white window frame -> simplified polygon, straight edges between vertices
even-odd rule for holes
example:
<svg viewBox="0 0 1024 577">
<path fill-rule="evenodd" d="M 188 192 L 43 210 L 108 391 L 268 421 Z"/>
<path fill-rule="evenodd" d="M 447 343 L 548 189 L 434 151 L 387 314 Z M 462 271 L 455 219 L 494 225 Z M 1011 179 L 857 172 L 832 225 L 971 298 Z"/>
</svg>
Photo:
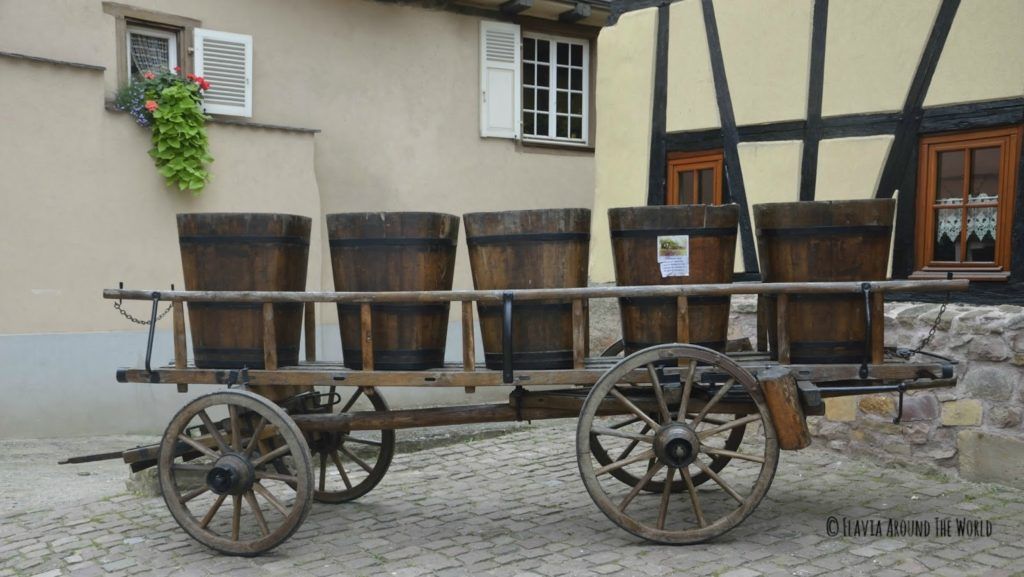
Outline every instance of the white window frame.
<svg viewBox="0 0 1024 577">
<path fill-rule="evenodd" d="M 127 75 L 130 83 L 132 81 L 131 66 L 131 38 L 132 34 L 167 39 L 168 41 L 168 70 L 173 71 L 178 64 L 178 32 L 165 29 L 135 24 L 131 24 L 126 27 L 125 39 Z"/>
<path fill-rule="evenodd" d="M 525 56 L 525 39 L 529 38 L 551 42 L 550 60 L 547 64 L 550 68 L 548 85 L 549 99 L 547 114 L 548 118 L 548 136 L 526 135 L 523 120 L 524 110 L 520 110 L 521 137 L 523 141 L 529 142 L 552 143 L 585 146 L 589 145 L 590 89 L 590 43 L 588 39 L 522 31 L 521 36 L 522 51 L 521 66 L 525 67 L 527 63 Z M 557 46 L 559 42 L 582 47 L 582 79 L 581 138 L 560 137 L 555 136 L 557 115 L 556 109 L 557 97 L 556 81 L 557 77 Z M 521 94 L 525 86 L 525 76 L 521 71 L 520 75 L 521 81 L 519 89 Z M 536 69 L 533 86 L 537 87 Z M 535 111 L 534 114 L 540 114 L 544 111 Z M 538 62 L 534 59 L 531 63 Z"/>
</svg>

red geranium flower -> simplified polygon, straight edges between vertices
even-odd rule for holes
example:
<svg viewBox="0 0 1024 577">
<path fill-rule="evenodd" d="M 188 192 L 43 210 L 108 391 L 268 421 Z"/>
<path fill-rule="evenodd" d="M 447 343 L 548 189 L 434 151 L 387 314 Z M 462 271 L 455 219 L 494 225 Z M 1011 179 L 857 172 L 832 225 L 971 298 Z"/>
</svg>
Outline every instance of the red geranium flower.
<svg viewBox="0 0 1024 577">
<path fill-rule="evenodd" d="M 181 68 L 180 66 L 176 66 L 175 65 L 174 70 L 176 73 L 180 73 L 182 69 Z"/>
<path fill-rule="evenodd" d="M 148 71 L 143 74 L 143 78 L 147 80 L 151 80 L 155 78 L 155 74 L 151 72 Z"/>
<path fill-rule="evenodd" d="M 152 112 L 157 109 L 159 108 L 159 107 L 158 103 L 152 100 L 147 100 L 144 105 L 147 111 Z"/>
</svg>

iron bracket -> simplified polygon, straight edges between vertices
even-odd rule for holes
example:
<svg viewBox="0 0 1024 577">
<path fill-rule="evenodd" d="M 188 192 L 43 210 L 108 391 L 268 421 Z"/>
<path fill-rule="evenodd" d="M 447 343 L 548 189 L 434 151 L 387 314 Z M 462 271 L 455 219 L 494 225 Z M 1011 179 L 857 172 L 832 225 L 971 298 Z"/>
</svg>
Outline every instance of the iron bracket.
<svg viewBox="0 0 1024 577">
<path fill-rule="evenodd" d="M 509 292 L 505 292 L 502 296 L 503 303 L 502 328 L 503 374 L 503 383 L 510 384 L 514 382 L 513 365 L 513 345 L 512 341 L 513 327 L 513 316 L 512 311 L 513 293 Z"/>
<path fill-rule="evenodd" d="M 865 336 L 863 361 L 859 369 L 859 377 L 862 379 L 867 379 L 869 375 L 868 365 L 871 363 L 871 356 L 873 325 L 873 320 L 871 312 L 871 304 L 870 300 L 871 290 L 871 285 L 868 281 L 861 284 L 861 289 L 864 296 L 865 312 L 865 323 L 866 329 Z"/>
<path fill-rule="evenodd" d="M 145 361 L 145 366 L 147 373 L 151 373 L 151 359 L 154 340 L 158 312 L 158 308 L 161 296 L 160 292 L 153 292 L 151 296 L 152 300 L 152 304 L 148 335 L 147 347 Z"/>
</svg>

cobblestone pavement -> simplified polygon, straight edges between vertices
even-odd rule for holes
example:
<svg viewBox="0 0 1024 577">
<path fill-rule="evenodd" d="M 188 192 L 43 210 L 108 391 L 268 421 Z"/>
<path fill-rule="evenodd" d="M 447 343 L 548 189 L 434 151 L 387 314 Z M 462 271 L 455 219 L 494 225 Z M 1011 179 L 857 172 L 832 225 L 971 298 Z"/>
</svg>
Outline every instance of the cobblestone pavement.
<svg viewBox="0 0 1024 577">
<path fill-rule="evenodd" d="M 316 504 L 306 522 L 289 541 L 259 559 L 223 557 L 190 540 L 175 524 L 160 499 L 123 495 L 77 506 L 0 515 L 0 576 L 21 575 L 389 575 L 412 577 L 418 575 L 720 575 L 725 577 L 840 575 L 1024 575 L 1024 492 L 951 480 L 893 468 L 885 469 L 812 448 L 798 453 L 784 452 L 770 493 L 751 517 L 730 533 L 709 544 L 680 547 L 650 545 L 616 527 L 600 513 L 583 488 L 575 465 L 573 445 L 574 422 L 530 427 L 501 437 L 398 455 L 387 477 L 375 490 L 356 503 L 337 505 Z M 843 529 L 843 522 L 880 520 L 884 527 L 887 520 L 926 520 L 933 533 L 928 537 L 877 537 L 829 536 L 830 529 Z M 991 536 L 935 537 L 935 517 L 992 521 Z"/>
</svg>

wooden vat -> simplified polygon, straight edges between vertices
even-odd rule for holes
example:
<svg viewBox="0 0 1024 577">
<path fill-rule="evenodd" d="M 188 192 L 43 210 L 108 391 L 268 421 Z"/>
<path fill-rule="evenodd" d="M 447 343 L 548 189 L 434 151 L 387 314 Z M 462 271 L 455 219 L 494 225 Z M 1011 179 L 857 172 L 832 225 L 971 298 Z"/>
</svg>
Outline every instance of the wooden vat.
<svg viewBox="0 0 1024 577">
<path fill-rule="evenodd" d="M 565 288 L 587 286 L 590 227 L 590 211 L 586 209 L 551 209 L 464 214 L 464 218 L 475 289 Z M 519 369 L 564 369 L 573 367 L 572 326 L 572 301 L 563 299 L 513 303 L 513 367 Z M 502 305 L 478 304 L 486 367 L 499 370 L 502 366 Z"/>
<path fill-rule="evenodd" d="M 895 203 L 893 199 L 860 200 L 761 204 L 753 207 L 762 276 L 765 282 L 779 282 L 885 280 L 887 272 Z M 788 297 L 786 321 L 790 341 L 788 362 L 800 364 L 835 363 L 852 363 L 865 361 L 866 349 L 865 301 L 862 295 L 831 295 L 795 294 Z M 769 343 L 774 358 L 778 358 L 776 306 L 769 299 L 766 316 Z M 881 344 L 882 332 L 876 329 L 872 348 L 877 350 Z M 875 323 L 884 323 L 884 319 L 876 313 Z"/>
<path fill-rule="evenodd" d="M 326 215 L 335 288 L 339 291 L 416 291 L 451 290 L 460 218 L 454 215 L 420 212 L 393 212 L 389 213 L 343 213 Z M 449 314 L 449 302 L 439 303 L 384 303 L 371 305 L 374 370 L 419 370 L 443 366 Z M 360 304 L 337 304 L 345 367 L 363 369 Z"/>
<path fill-rule="evenodd" d="M 657 206 L 609 209 L 609 219 L 617 284 L 621 286 L 728 283 L 732 280 L 739 209 L 736 204 L 720 206 L 700 205 Z M 688 342 L 724 352 L 728 333 L 730 297 L 726 296 L 697 296 L 688 298 L 689 330 L 688 340 L 681 340 L 677 332 L 678 299 L 658 297 L 619 298 L 623 339 L 626 355 L 661 343 Z M 686 254 L 673 256 L 660 246 L 662 242 L 686 245 Z M 664 270 L 658 256 L 665 262 L 672 258 L 687 265 L 685 273 L 671 263 Z"/>
</svg>

